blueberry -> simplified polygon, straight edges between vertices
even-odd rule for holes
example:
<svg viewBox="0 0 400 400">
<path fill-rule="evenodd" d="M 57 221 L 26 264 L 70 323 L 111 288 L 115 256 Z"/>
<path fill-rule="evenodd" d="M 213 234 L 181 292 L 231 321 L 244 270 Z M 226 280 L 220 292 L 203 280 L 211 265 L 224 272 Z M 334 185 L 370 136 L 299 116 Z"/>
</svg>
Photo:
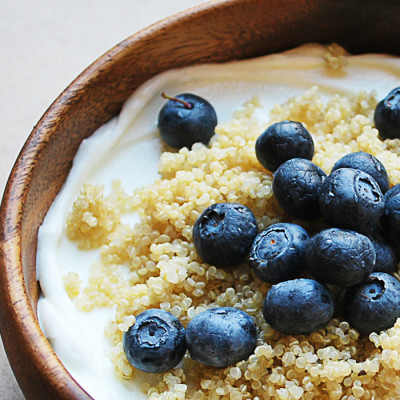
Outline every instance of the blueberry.
<svg viewBox="0 0 400 400">
<path fill-rule="evenodd" d="M 389 139 L 400 138 L 400 87 L 397 87 L 388 93 L 386 97 L 378 103 L 375 109 L 374 116 L 375 127 L 378 129 L 381 138 L 384 139 L 391 138 Z"/>
<path fill-rule="evenodd" d="M 256 218 L 250 209 L 244 205 L 233 203 L 217 203 L 207 207 L 196 221 L 193 228 L 193 238 L 195 247 L 200 258 L 205 262 L 220 268 L 225 268 L 234 266 L 241 262 L 248 254 L 252 243 L 258 232 Z"/>
<path fill-rule="evenodd" d="M 300 158 L 293 158 L 281 164 L 275 173 L 273 179 L 273 193 L 284 211 L 296 218 L 306 220 L 318 219 L 321 215 L 319 205 L 319 195 L 322 183 L 326 175 L 320 168 L 309 160 Z"/>
<path fill-rule="evenodd" d="M 274 124 L 267 128 L 258 138 L 255 145 L 256 156 L 259 162 L 267 169 L 273 172 L 284 162 L 292 158 L 303 158 L 311 160 L 314 154 L 314 145 L 312 137 L 305 127 L 300 122 L 290 121 L 282 121 Z"/>
<path fill-rule="evenodd" d="M 347 289 L 344 296 L 344 316 L 347 322 L 361 333 L 368 334 L 372 332 L 379 332 L 393 326 L 400 314 L 400 283 L 396 278 L 389 274 L 382 272 L 374 272 L 363 282 Z"/>
<path fill-rule="evenodd" d="M 384 272 L 392 274 L 397 270 L 399 260 L 396 247 L 392 242 L 387 239 L 382 231 L 376 226 L 368 236 L 373 244 L 376 254 L 376 258 L 375 265 L 373 271 L 376 272 Z"/>
<path fill-rule="evenodd" d="M 215 367 L 226 367 L 248 358 L 253 352 L 256 346 L 257 334 L 255 325 L 252 319 L 248 314 L 241 310 L 230 307 L 218 307 L 198 314 L 189 322 L 186 332 L 186 342 L 191 358 L 204 364 Z"/>
<path fill-rule="evenodd" d="M 321 231 L 310 238 L 307 245 L 305 257 L 307 269 L 316 279 L 323 283 L 350 286 L 362 282 L 373 270 L 375 263 L 376 255 L 374 247 L 372 243 L 368 237 L 358 232 L 336 228 L 329 228 Z"/>
<path fill-rule="evenodd" d="M 272 283 L 276 283 L 297 277 L 300 272 L 303 268 L 305 248 L 309 237 L 307 233 L 301 226 L 290 223 L 278 223 L 270 226 L 265 230 L 257 235 L 252 245 L 250 252 L 250 263 L 255 272 L 256 276 L 261 280 Z"/>
<path fill-rule="evenodd" d="M 170 313 L 164 310 L 156 309 L 150 309 L 143 312 L 137 316 L 136 321 L 123 336 L 123 348 L 126 356 L 130 364 L 141 371 L 154 373 L 168 370 L 175 367 L 182 359 L 186 351 L 185 336 L 185 329 L 178 319 Z"/>
<path fill-rule="evenodd" d="M 389 177 L 387 172 L 384 166 L 377 158 L 370 154 L 362 151 L 351 153 L 346 155 L 337 161 L 333 166 L 332 171 L 336 170 L 340 168 L 349 168 L 358 169 L 367 173 L 375 179 L 379 186 L 383 195 L 389 188 Z"/>
<path fill-rule="evenodd" d="M 396 185 L 389 190 L 385 195 L 384 199 L 385 201 L 383 214 L 381 218 L 381 224 L 386 236 L 391 240 L 396 243 L 400 243 L 400 185 Z"/>
<path fill-rule="evenodd" d="M 390 198 L 399 194 L 400 192 L 400 184 L 396 184 L 398 185 L 395 185 L 386 192 L 384 198 L 386 202 L 389 198 Z"/>
<path fill-rule="evenodd" d="M 334 303 L 332 295 L 328 287 L 312 279 L 299 278 L 299 279 L 284 281 L 272 286 L 268 292 L 263 304 L 263 314 L 265 319 L 274 329 L 287 334 L 300 334 L 313 332 L 324 327 L 332 317 L 334 310 Z"/>
<path fill-rule="evenodd" d="M 323 219 L 330 224 L 334 226 L 355 230 L 364 233 L 368 233 L 378 222 L 383 212 L 384 204 L 384 200 L 383 195 L 376 181 L 368 174 L 362 171 L 350 168 L 340 168 L 328 175 L 322 184 L 319 200 L 320 207 Z"/>
<path fill-rule="evenodd" d="M 170 97 L 164 94 L 165 97 L 170 99 L 161 109 L 158 116 L 158 127 L 161 136 L 166 143 L 174 148 L 191 147 L 194 143 L 199 142 L 207 145 L 215 132 L 214 130 L 217 123 L 217 116 L 215 111 L 211 104 L 206 100 L 196 95 L 188 93 L 183 93 L 174 97 Z"/>
</svg>

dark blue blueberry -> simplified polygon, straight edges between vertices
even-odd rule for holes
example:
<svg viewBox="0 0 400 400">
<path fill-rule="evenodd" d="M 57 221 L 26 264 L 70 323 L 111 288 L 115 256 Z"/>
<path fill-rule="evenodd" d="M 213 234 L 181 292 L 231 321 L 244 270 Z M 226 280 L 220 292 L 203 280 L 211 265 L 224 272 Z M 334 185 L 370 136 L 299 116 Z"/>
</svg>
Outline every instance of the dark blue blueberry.
<svg viewBox="0 0 400 400">
<path fill-rule="evenodd" d="M 250 263 L 255 272 L 256 276 L 261 280 L 272 283 L 276 283 L 297 277 L 303 268 L 305 248 L 309 237 L 307 233 L 301 226 L 290 223 L 278 223 L 268 227 L 267 229 L 257 235 L 252 245 L 250 252 Z"/>
<path fill-rule="evenodd" d="M 364 233 L 368 233 L 379 221 L 384 209 L 384 197 L 376 181 L 368 174 L 362 171 L 350 168 L 341 168 L 334 171 L 326 178 L 322 184 L 319 201 L 323 219 L 333 226 L 355 230 Z"/>
<path fill-rule="evenodd" d="M 303 158 L 311 160 L 314 154 L 314 145 L 313 140 L 310 134 L 300 122 L 290 121 L 282 121 L 274 124 L 267 128 L 258 138 L 255 145 L 256 156 L 260 163 L 267 169 L 273 172 L 284 162 L 292 158 Z"/>
<path fill-rule="evenodd" d="M 135 323 L 123 336 L 123 348 L 126 356 L 130 364 L 141 371 L 154 373 L 168 370 L 175 367 L 182 359 L 186 351 L 185 336 L 185 329 L 178 319 L 170 313 L 164 310 L 156 309 L 149 309 L 138 315 Z"/>
<path fill-rule="evenodd" d="M 322 183 L 326 176 L 323 170 L 309 160 L 300 158 L 293 158 L 281 164 L 275 173 L 273 179 L 273 192 L 281 207 L 290 215 L 296 218 L 306 220 L 311 220 L 318 219 L 321 215 L 319 205 L 319 195 Z"/>
<path fill-rule="evenodd" d="M 307 246 L 305 257 L 307 269 L 316 279 L 323 283 L 350 286 L 362 282 L 373 270 L 375 263 L 376 255 L 374 247 L 372 243 L 368 237 L 358 232 L 336 228 L 329 228 L 319 232 L 309 239 Z"/>
<path fill-rule="evenodd" d="M 172 97 L 165 96 L 170 99 L 161 109 L 158 116 L 158 126 L 160 134 L 164 141 L 169 145 L 175 148 L 187 147 L 190 149 L 193 144 L 197 142 L 208 144 L 215 131 L 215 127 L 217 124 L 217 118 L 215 110 L 209 102 L 202 98 L 193 94 L 185 93 Z"/>
<path fill-rule="evenodd" d="M 189 322 L 186 332 L 186 342 L 191 358 L 204 364 L 215 367 L 226 367 L 248 358 L 253 352 L 256 346 L 257 334 L 255 325 L 252 319 L 248 314 L 241 310 L 229 307 L 220 307 L 208 310 L 197 315 Z"/>
<path fill-rule="evenodd" d="M 225 268 L 234 266 L 241 262 L 248 254 L 253 241 L 258 232 L 257 223 L 255 216 L 249 208 L 240 204 L 232 203 L 217 203 L 206 208 L 194 224 L 193 233 L 194 244 L 198 254 L 204 262 L 221 268 Z"/>
<path fill-rule="evenodd" d="M 381 230 L 376 226 L 368 236 L 373 244 L 376 254 L 376 258 L 375 265 L 373 271 L 376 272 L 385 272 L 391 274 L 395 272 L 398 267 L 399 259 L 396 247 L 392 242 L 388 240 Z"/>
<path fill-rule="evenodd" d="M 389 139 L 400 138 L 400 87 L 397 87 L 388 93 L 386 97 L 378 103 L 375 109 L 374 116 L 375 127 L 378 129 L 381 138 L 384 139 L 391 138 Z"/>
<path fill-rule="evenodd" d="M 400 315 L 400 282 L 393 276 L 389 274 L 381 272 L 374 272 L 364 282 L 347 289 L 343 298 L 344 310 L 344 318 L 356 329 L 361 333 L 368 334 L 372 332 L 379 332 L 393 326 Z"/>
<path fill-rule="evenodd" d="M 300 334 L 314 332 L 324 327 L 332 317 L 334 310 L 334 303 L 332 295 L 328 287 L 312 279 L 307 279 L 301 278 L 287 281 L 284 281 L 272 286 L 268 292 L 263 304 L 263 314 L 265 319 L 274 329 L 287 334 Z"/>
<path fill-rule="evenodd" d="M 386 201 L 393 196 L 395 196 L 399 194 L 400 192 L 400 184 L 396 184 L 398 185 L 395 185 L 391 188 L 385 193 L 384 200 Z"/>
<path fill-rule="evenodd" d="M 351 153 L 346 155 L 337 161 L 333 166 L 332 171 L 336 170 L 340 168 L 349 168 L 358 169 L 365 172 L 374 178 L 378 184 L 383 194 L 389 189 L 389 177 L 387 172 L 384 166 L 377 158 L 370 154 L 362 151 Z"/>
<path fill-rule="evenodd" d="M 398 244 L 400 243 L 400 185 L 396 185 L 389 190 L 385 195 L 384 200 L 384 209 L 383 214 L 381 218 L 381 224 L 387 238 L 392 241 Z"/>
</svg>

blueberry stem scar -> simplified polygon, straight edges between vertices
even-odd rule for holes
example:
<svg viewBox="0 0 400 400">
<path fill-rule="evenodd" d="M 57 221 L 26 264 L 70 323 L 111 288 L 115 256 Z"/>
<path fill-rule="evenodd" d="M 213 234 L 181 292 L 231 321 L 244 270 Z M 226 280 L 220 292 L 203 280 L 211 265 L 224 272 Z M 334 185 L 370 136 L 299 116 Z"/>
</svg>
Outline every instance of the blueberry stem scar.
<svg viewBox="0 0 400 400">
<path fill-rule="evenodd" d="M 169 100 L 176 101 L 184 105 L 184 107 L 188 109 L 192 109 L 193 108 L 193 104 L 177 97 L 170 96 L 164 92 L 162 92 L 161 95 L 164 98 Z"/>
</svg>

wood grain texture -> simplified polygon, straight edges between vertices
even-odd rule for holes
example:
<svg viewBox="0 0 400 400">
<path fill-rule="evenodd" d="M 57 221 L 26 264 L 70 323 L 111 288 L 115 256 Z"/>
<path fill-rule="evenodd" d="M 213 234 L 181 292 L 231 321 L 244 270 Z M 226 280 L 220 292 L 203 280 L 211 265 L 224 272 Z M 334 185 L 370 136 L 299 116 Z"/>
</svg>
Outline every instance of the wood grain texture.
<svg viewBox="0 0 400 400">
<path fill-rule="evenodd" d="M 120 43 L 86 69 L 57 99 L 37 124 L 21 152 L 10 177 L 3 199 L 0 215 L 1 228 L 0 239 L 0 282 L 2 286 L 0 293 L 0 327 L 6 350 L 16 377 L 27 399 L 86 399 L 90 398 L 70 376 L 59 361 L 40 329 L 36 314 L 36 307 L 39 291 L 35 268 L 37 231 L 48 209 L 67 176 L 73 158 L 82 140 L 120 111 L 123 103 L 136 87 L 156 74 L 171 68 L 206 62 L 218 62 L 252 57 L 288 49 L 307 42 L 340 43 L 352 52 L 388 52 L 400 55 L 399 31 L 400 5 L 399 0 L 269 0 L 217 0 L 157 23 Z"/>
</svg>

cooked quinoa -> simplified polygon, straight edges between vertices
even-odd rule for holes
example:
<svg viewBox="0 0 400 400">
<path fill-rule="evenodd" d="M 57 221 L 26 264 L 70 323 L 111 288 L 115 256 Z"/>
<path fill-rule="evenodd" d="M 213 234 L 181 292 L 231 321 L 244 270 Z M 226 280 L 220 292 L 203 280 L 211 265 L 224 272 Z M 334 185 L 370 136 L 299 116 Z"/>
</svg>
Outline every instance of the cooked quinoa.
<svg viewBox="0 0 400 400">
<path fill-rule="evenodd" d="M 326 63 L 328 68 L 338 71 L 342 71 L 346 67 L 347 63 L 346 52 L 344 48 L 336 43 L 327 46 L 324 56 Z"/>
<path fill-rule="evenodd" d="M 231 123 L 219 125 L 209 147 L 196 143 L 191 150 L 184 148 L 175 153 L 163 152 L 159 166 L 160 178 L 151 185 L 137 190 L 132 196 L 125 193 L 120 182 L 115 182 L 111 194 L 105 195 L 101 186 L 85 185 L 67 220 L 67 236 L 83 249 L 101 248 L 101 260 L 91 267 L 88 284 L 82 288 L 79 276 L 70 273 L 64 280 L 67 291 L 81 310 L 89 311 L 96 307 L 116 307 L 115 317 L 104 329 L 113 347 L 107 354 L 115 366 L 116 375 L 125 380 L 137 379 L 144 374 L 129 365 L 122 349 L 122 335 L 135 322 L 135 316 L 148 308 L 159 308 L 170 311 L 186 326 L 193 317 L 206 309 L 221 306 L 229 306 L 244 309 L 254 320 L 258 330 L 258 343 L 253 355 L 235 365 L 220 369 L 199 364 L 186 355 L 181 365 L 171 371 L 152 375 L 152 383 L 141 384 L 149 399 L 188 399 L 193 400 L 210 399 L 253 400 L 270 399 L 330 399 L 334 400 L 377 399 L 400 399 L 400 380 L 397 376 L 400 366 L 400 319 L 392 329 L 379 334 L 373 333 L 368 337 L 362 336 L 345 321 L 334 317 L 325 328 L 311 334 L 290 336 L 275 331 L 263 320 L 262 303 L 270 285 L 256 278 L 246 262 L 232 270 L 223 270 L 203 263 L 196 253 L 192 240 L 192 226 L 205 207 L 217 202 L 236 202 L 248 206 L 257 217 L 260 232 L 272 223 L 291 220 L 278 206 L 272 194 L 272 175 L 257 162 L 254 149 L 255 140 L 267 127 L 259 125 L 253 114 L 259 103 L 255 97 L 235 114 Z M 353 97 L 334 95 L 324 103 L 317 87 L 313 87 L 302 95 L 288 100 L 285 104 L 275 106 L 271 113 L 271 123 L 289 119 L 302 122 L 313 136 L 315 147 L 314 160 L 327 174 L 336 160 L 348 153 L 361 150 L 375 155 L 387 168 L 392 186 L 400 182 L 400 144 L 398 140 L 381 141 L 373 124 L 373 112 L 376 102 L 375 95 L 363 92 Z M 141 216 L 141 221 L 133 227 L 123 223 L 121 216 L 134 212 Z M 318 229 L 315 223 L 301 224 L 312 232 Z"/>
</svg>

